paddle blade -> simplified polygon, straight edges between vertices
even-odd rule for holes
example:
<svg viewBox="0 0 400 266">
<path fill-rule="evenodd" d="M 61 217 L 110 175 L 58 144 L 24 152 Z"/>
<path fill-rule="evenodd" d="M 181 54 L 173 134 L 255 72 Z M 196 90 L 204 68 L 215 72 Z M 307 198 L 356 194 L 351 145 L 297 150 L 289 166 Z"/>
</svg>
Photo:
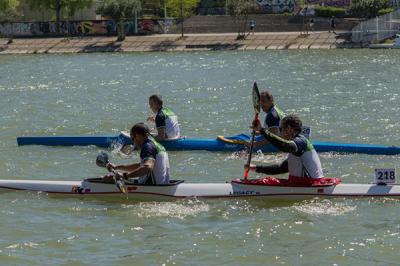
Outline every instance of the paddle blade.
<svg viewBox="0 0 400 266">
<path fill-rule="evenodd" d="M 249 172 L 249 170 L 245 170 L 244 173 L 244 179 L 247 180 Z"/>
<path fill-rule="evenodd" d="M 252 96 L 253 106 L 256 113 L 259 113 L 260 111 L 260 95 L 257 84 L 258 83 L 254 82 L 253 87 Z"/>
<path fill-rule="evenodd" d="M 117 179 L 116 178 L 115 183 L 118 188 L 122 193 L 127 194 L 128 192 L 128 191 L 126 187 L 125 182 L 124 183 L 123 179 Z"/>
<path fill-rule="evenodd" d="M 96 165 L 100 167 L 106 167 L 106 166 L 109 162 L 108 154 L 104 152 L 102 152 L 97 156 L 96 161 Z"/>
</svg>

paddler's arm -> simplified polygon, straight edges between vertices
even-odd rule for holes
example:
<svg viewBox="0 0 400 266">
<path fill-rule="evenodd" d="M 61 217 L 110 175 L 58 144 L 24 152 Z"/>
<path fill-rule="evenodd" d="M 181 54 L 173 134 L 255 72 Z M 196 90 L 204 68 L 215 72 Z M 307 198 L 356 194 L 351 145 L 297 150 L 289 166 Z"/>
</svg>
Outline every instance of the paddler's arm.
<svg viewBox="0 0 400 266">
<path fill-rule="evenodd" d="M 266 131 L 265 129 L 261 129 L 260 132 L 263 137 L 276 148 L 282 152 L 293 153 L 297 152 L 297 146 L 295 142 L 293 141 L 284 139 L 270 132 L 271 131 Z"/>
<path fill-rule="evenodd" d="M 255 141 L 253 146 L 254 148 L 266 145 L 270 142 L 266 139 L 264 139 L 260 141 Z M 279 128 L 277 127 L 271 127 L 273 128 L 268 128 L 268 131 L 276 135 L 279 135 Z M 246 146 L 250 147 L 251 145 L 251 143 L 249 142 L 245 144 L 247 145 Z"/>
<path fill-rule="evenodd" d="M 138 163 L 126 165 L 115 165 L 110 163 L 105 167 L 110 170 L 112 169 L 116 170 L 120 170 L 128 172 L 132 172 L 133 171 L 139 167 L 140 167 L 140 164 Z"/>
<path fill-rule="evenodd" d="M 154 166 L 154 159 L 152 159 L 148 158 L 150 159 L 144 159 L 144 161 L 134 170 L 127 173 L 124 173 L 123 177 L 126 178 L 140 177 L 143 176 L 147 175 L 153 170 Z"/>
<path fill-rule="evenodd" d="M 161 127 L 157 128 L 157 136 L 154 138 L 158 141 L 162 141 L 166 139 L 165 127 Z"/>
<path fill-rule="evenodd" d="M 163 112 L 158 112 L 155 118 L 155 123 L 157 131 L 157 136 L 155 137 L 156 141 L 162 141 L 166 139 L 167 139 L 166 130 L 166 118 Z"/>
<path fill-rule="evenodd" d="M 260 173 L 262 173 L 270 175 L 274 175 L 286 173 L 288 172 L 288 161 L 286 158 L 281 164 L 277 164 L 265 166 L 256 166 L 253 168 L 255 172 Z"/>
</svg>

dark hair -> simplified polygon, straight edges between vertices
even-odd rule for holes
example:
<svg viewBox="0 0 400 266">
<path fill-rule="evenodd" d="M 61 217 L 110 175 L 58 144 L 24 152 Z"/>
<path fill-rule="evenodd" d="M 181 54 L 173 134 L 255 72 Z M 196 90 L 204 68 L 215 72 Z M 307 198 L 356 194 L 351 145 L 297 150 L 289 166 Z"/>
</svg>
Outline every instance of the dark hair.
<svg viewBox="0 0 400 266">
<path fill-rule="evenodd" d="M 155 101 L 158 105 L 162 106 L 163 105 L 163 101 L 161 95 L 153 94 L 155 95 L 151 95 L 149 98 L 149 100 Z"/>
<path fill-rule="evenodd" d="M 136 124 L 131 128 L 130 133 L 131 136 L 135 136 L 137 134 L 145 136 L 146 135 L 150 133 L 150 131 L 146 124 L 145 124 L 141 122 Z"/>
<path fill-rule="evenodd" d="M 268 100 L 271 100 L 273 102 L 274 100 L 273 95 L 268 91 L 263 91 L 260 93 L 260 97 L 264 97 Z"/>
<path fill-rule="evenodd" d="M 302 130 L 302 122 L 299 117 L 293 114 L 291 114 L 284 117 L 281 122 L 281 127 L 285 128 L 288 126 L 289 126 L 294 129 L 298 131 L 299 134 Z"/>
</svg>

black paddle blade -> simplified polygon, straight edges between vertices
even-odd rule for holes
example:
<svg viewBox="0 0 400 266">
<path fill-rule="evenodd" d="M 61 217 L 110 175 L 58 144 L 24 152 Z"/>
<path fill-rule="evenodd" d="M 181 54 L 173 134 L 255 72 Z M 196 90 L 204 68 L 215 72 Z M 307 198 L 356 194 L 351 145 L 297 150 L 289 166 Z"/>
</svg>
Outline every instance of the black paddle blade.
<svg viewBox="0 0 400 266">
<path fill-rule="evenodd" d="M 253 106 L 256 112 L 259 113 L 260 111 L 260 95 L 257 84 L 258 83 L 254 82 L 253 87 L 252 96 Z"/>
<path fill-rule="evenodd" d="M 108 154 L 104 152 L 102 152 L 97 156 L 96 161 L 96 165 L 100 167 L 106 167 L 106 166 L 109 162 Z"/>
</svg>

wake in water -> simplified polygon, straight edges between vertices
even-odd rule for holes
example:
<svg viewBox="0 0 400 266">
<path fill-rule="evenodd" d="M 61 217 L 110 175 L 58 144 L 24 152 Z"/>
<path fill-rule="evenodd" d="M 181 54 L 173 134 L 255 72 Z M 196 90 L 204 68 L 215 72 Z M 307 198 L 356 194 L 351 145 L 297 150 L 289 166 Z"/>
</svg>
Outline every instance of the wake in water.
<svg viewBox="0 0 400 266">
<path fill-rule="evenodd" d="M 278 153 L 272 154 L 264 154 L 261 150 L 257 150 L 257 152 L 253 155 L 252 160 L 252 162 L 265 163 L 276 163 L 281 161 L 287 157 L 287 155 Z M 246 163 L 248 156 L 248 152 L 244 150 L 243 151 L 235 152 L 229 155 L 224 159 L 225 161 L 232 160 L 238 160 L 238 159 L 242 160 Z"/>
<path fill-rule="evenodd" d="M 123 205 L 124 208 L 130 209 L 134 209 L 135 215 L 142 218 L 163 217 L 169 217 L 183 219 L 187 217 L 194 217 L 201 213 L 210 212 L 210 206 L 204 202 L 197 200 L 183 200 L 185 201 L 171 202 L 145 202 L 137 204 L 131 205 Z"/>
<path fill-rule="evenodd" d="M 338 202 L 325 199 L 323 200 L 317 198 L 309 201 L 304 201 L 297 203 L 293 206 L 291 208 L 297 211 L 308 214 L 317 216 L 322 215 L 338 216 L 353 212 L 358 208 L 349 204 L 345 202 Z"/>
</svg>

